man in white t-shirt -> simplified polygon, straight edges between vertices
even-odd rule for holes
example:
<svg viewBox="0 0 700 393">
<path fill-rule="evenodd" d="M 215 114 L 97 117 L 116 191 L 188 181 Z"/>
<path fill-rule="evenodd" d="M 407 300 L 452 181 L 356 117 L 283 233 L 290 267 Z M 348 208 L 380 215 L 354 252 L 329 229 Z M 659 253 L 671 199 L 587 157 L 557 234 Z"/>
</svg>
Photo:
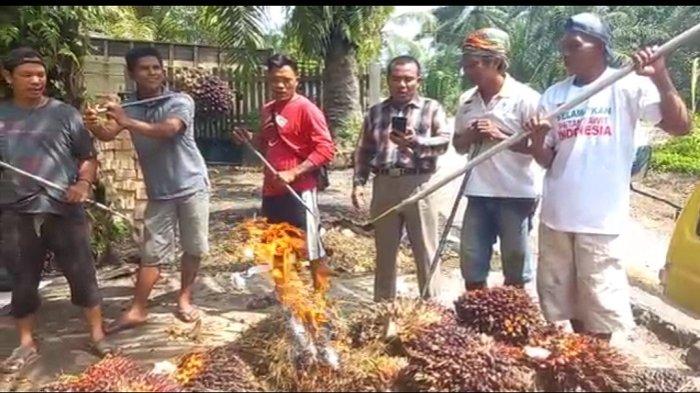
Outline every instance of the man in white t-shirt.
<svg viewBox="0 0 700 393">
<path fill-rule="evenodd" d="M 551 124 L 538 116 L 529 121 L 525 128 L 533 131 L 532 140 L 533 157 L 547 169 L 544 182 L 540 229 L 537 286 L 543 312 L 549 321 L 570 320 L 574 330 L 609 340 L 613 332 L 634 326 L 629 299 L 627 278 L 621 260 L 620 234 L 628 217 L 631 167 L 635 156 L 634 132 L 638 119 L 647 120 L 673 135 L 687 135 L 692 125 L 686 106 L 673 85 L 663 58 L 652 63 L 648 62 L 655 49 L 647 47 L 632 56 L 638 70 L 596 94 L 583 104 L 558 116 Z M 584 13 L 568 18 L 560 48 L 566 68 L 571 76 L 547 89 L 541 99 L 541 113 L 549 113 L 581 93 L 589 85 L 615 72 L 608 65 L 610 54 L 610 36 L 608 27 L 594 14 Z"/>
<path fill-rule="evenodd" d="M 532 219 L 541 190 L 542 171 L 531 155 L 525 143 L 493 156 L 472 170 L 465 191 L 468 201 L 462 227 L 460 251 L 462 275 L 468 291 L 485 288 L 490 267 L 493 245 L 498 237 L 500 241 L 501 255 L 505 284 L 521 287 L 532 279 L 531 250 L 529 243 L 529 234 L 532 228 Z M 465 74 L 476 86 L 465 93 L 460 101 L 460 107 L 455 120 L 455 131 L 453 143 L 458 153 L 466 154 L 472 146 L 472 155 L 478 154 L 477 150 L 484 150 L 523 130 L 523 126 L 536 112 L 540 95 L 535 90 L 517 81 L 507 73 L 509 37 L 504 31 L 492 27 L 471 32 L 464 41 L 462 63 Z"/>
</svg>

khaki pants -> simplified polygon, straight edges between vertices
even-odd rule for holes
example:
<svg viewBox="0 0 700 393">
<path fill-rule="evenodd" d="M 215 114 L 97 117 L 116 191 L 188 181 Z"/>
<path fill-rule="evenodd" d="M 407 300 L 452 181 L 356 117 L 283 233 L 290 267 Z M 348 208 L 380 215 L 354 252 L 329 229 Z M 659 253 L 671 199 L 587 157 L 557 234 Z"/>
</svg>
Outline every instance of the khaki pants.
<svg viewBox="0 0 700 393">
<path fill-rule="evenodd" d="M 546 318 L 551 322 L 575 319 L 582 321 L 587 332 L 596 333 L 610 333 L 635 327 L 631 310 L 626 272 L 621 262 L 623 250 L 618 235 L 591 234 L 562 232 L 554 230 L 541 223 L 539 238 L 539 258 L 537 270 L 537 286 L 541 307 Z"/>
<path fill-rule="evenodd" d="M 413 252 L 417 269 L 419 287 L 421 292 L 425 286 L 431 262 L 437 248 L 438 232 L 438 209 L 435 192 L 415 204 L 408 206 L 398 213 L 387 216 L 375 223 L 375 241 L 377 256 L 375 274 L 374 297 L 375 301 L 390 300 L 394 299 L 396 295 L 397 263 L 397 256 L 403 229 L 405 224 Z M 415 192 L 424 188 L 431 176 L 430 174 L 396 176 L 378 175 L 374 178 L 371 207 L 371 216 L 376 216 L 405 199 Z M 436 297 L 440 274 L 439 264 L 427 293 L 426 299 Z"/>
</svg>

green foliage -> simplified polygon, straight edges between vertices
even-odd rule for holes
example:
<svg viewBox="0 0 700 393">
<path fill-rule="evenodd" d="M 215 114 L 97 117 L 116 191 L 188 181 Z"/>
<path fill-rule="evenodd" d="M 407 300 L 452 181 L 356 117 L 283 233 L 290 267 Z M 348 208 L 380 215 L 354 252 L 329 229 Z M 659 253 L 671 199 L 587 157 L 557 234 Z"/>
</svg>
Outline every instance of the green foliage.
<svg viewBox="0 0 700 393">
<path fill-rule="evenodd" d="M 700 57 L 696 57 L 693 61 L 692 65 L 691 78 L 691 85 L 690 89 L 691 93 L 691 112 L 696 114 L 697 108 L 697 85 L 700 78 Z"/>
<path fill-rule="evenodd" d="M 187 6 L 97 6 L 90 7 L 91 17 L 87 25 L 89 32 L 102 34 L 111 38 L 136 40 L 172 42 L 198 44 L 216 44 L 217 38 L 209 25 L 210 20 L 207 16 L 207 7 Z"/>
<path fill-rule="evenodd" d="M 309 59 L 323 60 L 324 101 L 322 105 L 327 117 L 330 128 L 336 130 L 343 129 L 353 116 L 359 115 L 359 69 L 358 64 L 367 64 L 368 60 L 378 57 L 381 44 L 381 31 L 393 8 L 382 6 L 297 6 L 288 11 L 289 18 L 284 27 L 284 34 L 293 38 L 292 42 L 302 55 L 300 60 L 305 61 Z M 339 74 L 345 77 L 338 78 Z"/>
<path fill-rule="evenodd" d="M 83 77 L 82 58 L 88 52 L 89 42 L 82 28 L 90 16 L 90 7 L 76 6 L 3 6 L 0 12 L 3 16 L 0 20 L 0 53 L 4 54 L 13 48 L 20 46 L 28 46 L 32 47 L 41 53 L 47 65 L 49 82 L 48 89 L 49 95 L 63 100 L 78 107 L 82 104 L 83 96 L 85 90 Z M 8 95 L 7 86 L 2 85 L 3 95 Z"/>
<path fill-rule="evenodd" d="M 121 221 L 115 221 L 110 214 L 103 211 L 92 208 L 88 210 L 88 215 L 90 219 L 92 228 L 90 241 L 91 243 L 91 248 L 96 255 L 102 255 L 106 252 L 108 248 L 128 238 L 133 233 L 128 224 Z"/>
<path fill-rule="evenodd" d="M 457 72 L 452 71 L 452 64 L 459 64 L 461 53 L 458 48 L 450 47 L 446 47 L 442 44 L 438 44 L 439 50 L 437 54 L 424 65 L 426 70 L 422 85 L 422 92 L 425 96 L 436 99 L 442 103 L 445 109 L 449 114 L 453 114 L 458 106 L 458 98 L 466 90 L 466 80 Z"/>
<path fill-rule="evenodd" d="M 121 242 L 129 237 L 133 234 L 132 229 L 128 224 L 120 220 L 115 220 L 112 215 L 89 204 L 87 211 L 91 226 L 91 248 L 97 256 L 103 255 L 110 247 Z M 106 191 L 104 183 L 98 182 L 95 193 L 95 200 L 102 203 L 106 203 Z"/>
<path fill-rule="evenodd" d="M 426 37 L 407 37 L 399 33 L 400 29 L 407 24 L 414 23 L 418 23 L 421 27 L 423 35 L 432 34 L 437 27 L 437 19 L 431 12 L 406 12 L 391 18 L 386 25 L 393 28 L 383 31 L 383 40 L 382 63 L 386 64 L 391 59 L 397 56 L 407 54 L 414 57 L 424 66 L 431 57 L 430 48 L 426 48 L 420 39 Z"/>
<path fill-rule="evenodd" d="M 247 75 L 252 75 L 260 70 L 263 59 L 258 51 L 265 45 L 263 26 L 267 19 L 264 6 L 204 6 L 199 19 L 205 28 L 210 30 L 217 44 L 222 48 L 227 62 L 237 65 L 240 72 Z"/>
<path fill-rule="evenodd" d="M 392 6 L 297 6 L 288 11 L 289 19 L 284 28 L 284 35 L 290 38 L 288 42 L 290 48 L 302 54 L 303 58 L 325 58 L 329 51 L 345 48 L 354 51 L 358 63 L 365 64 L 371 60 L 377 58 L 381 48 L 381 31 L 393 10 Z"/>
<path fill-rule="evenodd" d="M 258 111 L 250 111 L 246 116 L 244 120 L 247 128 L 253 132 L 259 132 L 260 130 L 261 125 L 260 112 Z"/>
<path fill-rule="evenodd" d="M 613 49 L 615 53 L 615 65 L 628 61 L 628 56 L 643 45 L 663 42 L 694 25 L 700 18 L 700 6 L 673 6 L 665 7 L 643 6 L 444 6 L 433 11 L 438 21 L 437 29 L 432 28 L 424 34 L 434 36 L 438 53 L 434 56 L 441 61 L 433 60 L 431 66 L 426 68 L 426 83 L 436 83 L 436 86 L 426 86 L 426 93 L 445 102 L 452 101 L 454 87 L 440 90 L 439 81 L 459 81 L 459 62 L 450 51 L 458 51 L 467 32 L 484 27 L 499 27 L 511 35 L 510 73 L 517 79 L 529 84 L 540 92 L 565 76 L 565 72 L 556 44 L 563 34 L 563 24 L 566 18 L 577 13 L 588 11 L 597 13 L 610 23 L 613 36 Z M 667 60 L 672 78 L 685 98 L 691 100 L 692 62 L 698 55 L 698 43 L 680 48 Z M 439 74 L 431 78 L 430 73 Z"/>
<path fill-rule="evenodd" d="M 334 141 L 340 149 L 344 149 L 354 147 L 358 137 L 362 129 L 363 121 L 363 116 L 352 116 L 344 122 L 340 127 L 336 128 Z"/>
<path fill-rule="evenodd" d="M 259 6 L 90 6 L 91 16 L 87 27 L 90 31 L 102 34 L 112 38 L 152 41 L 160 41 L 222 46 L 225 60 L 240 67 L 241 72 L 250 73 L 257 71 L 262 60 L 257 50 L 262 48 L 264 42 L 263 25 L 266 20 L 265 7 Z"/>
<path fill-rule="evenodd" d="M 694 124 L 695 128 L 691 134 L 687 136 L 672 139 L 655 149 L 652 155 L 651 164 L 651 168 L 668 172 L 676 172 L 700 175 L 700 115 L 696 115 Z"/>
</svg>

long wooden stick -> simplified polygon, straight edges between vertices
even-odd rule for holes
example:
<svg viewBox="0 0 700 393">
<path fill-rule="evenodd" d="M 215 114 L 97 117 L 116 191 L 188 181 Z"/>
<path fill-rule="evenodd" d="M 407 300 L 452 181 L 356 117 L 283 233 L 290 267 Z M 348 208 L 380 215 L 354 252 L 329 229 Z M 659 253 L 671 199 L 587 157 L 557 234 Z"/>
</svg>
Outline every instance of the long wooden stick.
<svg viewBox="0 0 700 393">
<path fill-rule="evenodd" d="M 432 259 L 426 282 L 421 293 L 421 297 L 425 297 L 427 294 L 444 248 L 447 242 L 447 238 L 458 210 L 466 189 L 471 172 L 471 170 L 465 171 L 465 173 L 451 211 L 446 222 L 437 247 Z M 477 156 L 481 150 L 482 144 L 480 140 L 475 147 L 472 156 Z"/>
<path fill-rule="evenodd" d="M 5 168 L 16 173 L 29 178 L 41 184 L 54 189 L 62 192 L 67 193 L 67 190 L 59 185 L 40 177 L 15 167 L 3 161 L 0 161 L 0 166 Z M 118 217 L 123 219 L 130 224 L 130 219 L 126 216 L 100 203 L 90 199 L 86 200 L 86 202 L 91 204 L 100 209 L 110 213 Z"/>
<path fill-rule="evenodd" d="M 375 217 L 369 220 L 368 225 L 372 225 L 379 220 L 398 211 L 408 205 L 415 203 L 431 194 L 457 177 L 500 152 L 514 145 L 529 136 L 529 132 L 521 132 L 513 135 L 498 144 L 491 147 L 482 154 L 467 162 L 464 167 L 444 177 Z M 612 73 L 607 77 L 596 82 L 576 97 L 545 116 L 549 119 L 553 119 L 562 113 L 574 108 L 599 92 L 633 71 L 635 68 L 635 64 L 630 64 Z M 700 37 L 700 24 L 698 24 L 678 35 L 657 49 L 651 58 L 650 63 L 663 56 L 667 55 L 682 45 Z"/>
</svg>

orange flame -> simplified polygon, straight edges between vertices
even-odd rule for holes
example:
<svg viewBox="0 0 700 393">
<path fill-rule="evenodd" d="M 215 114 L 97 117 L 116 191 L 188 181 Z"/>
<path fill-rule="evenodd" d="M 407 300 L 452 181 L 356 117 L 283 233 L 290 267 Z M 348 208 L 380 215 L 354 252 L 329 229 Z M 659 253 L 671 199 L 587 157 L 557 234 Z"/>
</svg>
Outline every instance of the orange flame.
<svg viewBox="0 0 700 393">
<path fill-rule="evenodd" d="M 276 293 L 281 303 L 289 308 L 292 312 L 304 325 L 311 334 L 315 334 L 321 324 L 327 322 L 326 310 L 327 306 L 325 295 L 330 286 L 330 269 L 316 261 L 312 261 L 312 269 L 313 291 L 304 282 L 299 274 L 303 266 L 302 262 L 307 256 L 305 233 L 301 230 L 287 223 L 273 224 L 267 223 L 265 219 L 254 219 L 243 222 L 243 226 L 248 232 L 248 246 L 253 248 L 257 263 L 271 265 L 270 274 L 275 284 Z"/>
</svg>

